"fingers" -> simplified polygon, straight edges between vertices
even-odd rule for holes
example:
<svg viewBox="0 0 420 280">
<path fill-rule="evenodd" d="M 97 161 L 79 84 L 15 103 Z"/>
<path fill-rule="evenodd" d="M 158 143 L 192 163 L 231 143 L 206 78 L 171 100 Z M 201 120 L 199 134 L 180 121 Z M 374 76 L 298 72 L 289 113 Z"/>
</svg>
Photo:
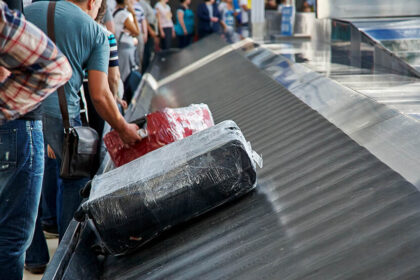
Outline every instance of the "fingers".
<svg viewBox="0 0 420 280">
<path fill-rule="evenodd" d="M 50 146 L 51 145 L 47 145 L 47 153 L 48 157 L 52 159 L 56 159 L 55 153 L 54 152 Z"/>
</svg>

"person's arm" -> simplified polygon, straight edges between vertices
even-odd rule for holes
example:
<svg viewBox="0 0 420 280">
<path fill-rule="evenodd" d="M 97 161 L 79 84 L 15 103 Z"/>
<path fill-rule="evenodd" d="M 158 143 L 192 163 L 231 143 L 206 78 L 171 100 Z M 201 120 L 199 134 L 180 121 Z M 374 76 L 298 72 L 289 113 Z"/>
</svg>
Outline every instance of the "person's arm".
<svg viewBox="0 0 420 280">
<path fill-rule="evenodd" d="M 148 23 L 146 19 L 145 18 L 142 20 L 142 24 L 141 24 L 143 31 L 142 29 L 143 33 L 143 42 L 146 43 L 148 38 Z"/>
<path fill-rule="evenodd" d="M 218 7 L 214 4 L 213 7 L 213 17 L 216 18 L 216 22 L 220 22 L 219 23 L 222 21 L 222 17 L 220 12 L 219 11 Z"/>
<path fill-rule="evenodd" d="M 127 103 L 119 98 L 118 94 L 120 79 L 120 73 L 118 64 L 115 66 L 109 67 L 108 70 L 108 82 L 110 90 L 115 100 L 125 109 L 127 109 Z"/>
<path fill-rule="evenodd" d="M 107 8 L 105 12 L 105 15 L 103 19 L 103 22 L 108 31 L 109 31 L 114 34 L 115 34 L 115 26 L 112 15 L 111 11 Z"/>
<path fill-rule="evenodd" d="M 26 20 L 22 15 L 9 10 L 4 2 L 0 2 L 0 34 L 4 35 L 0 37 L 0 64 L 12 73 L 6 77 L 4 81 L 0 83 L 0 124 L 8 120 L 14 119 L 25 114 L 36 107 L 39 103 L 60 86 L 66 83 L 70 78 L 72 74 L 71 67 L 64 55 L 60 52 L 54 44 L 42 31 Z"/>
<path fill-rule="evenodd" d="M 108 85 L 106 72 L 94 70 L 88 70 L 88 83 L 91 100 L 98 114 L 116 130 L 125 144 L 133 144 L 136 142 L 141 140 L 141 137 L 137 134 L 138 126 L 134 124 L 128 124 L 120 113 Z"/>
<path fill-rule="evenodd" d="M 197 10 L 197 15 L 201 20 L 210 22 L 211 20 L 210 16 L 207 10 L 207 8 L 205 4 L 200 4 Z"/>
<path fill-rule="evenodd" d="M 133 37 L 137 37 L 140 33 L 140 29 L 138 23 L 135 13 L 135 12 L 131 4 L 130 3 L 127 7 L 127 10 L 131 13 L 132 17 L 127 17 L 125 21 L 124 22 L 124 26 L 129 32 Z"/>
<path fill-rule="evenodd" d="M 219 20 L 219 22 L 222 27 L 225 33 L 226 31 L 227 33 L 227 27 L 226 23 L 222 20 Z"/>
<path fill-rule="evenodd" d="M 110 20 L 110 21 L 105 22 L 105 26 L 107 29 L 108 30 L 112 33 L 115 34 L 115 25 L 113 21 L 114 20 Z"/>
<path fill-rule="evenodd" d="M 188 32 L 183 19 L 184 15 L 184 11 L 183 11 L 180 9 L 178 9 L 177 14 L 178 21 L 180 24 L 184 32 L 184 35 L 188 35 Z"/>
<path fill-rule="evenodd" d="M 109 67 L 108 70 L 108 81 L 110 90 L 115 99 L 117 96 L 118 98 L 118 88 L 120 77 L 120 73 L 118 65 L 113 67 Z"/>
</svg>

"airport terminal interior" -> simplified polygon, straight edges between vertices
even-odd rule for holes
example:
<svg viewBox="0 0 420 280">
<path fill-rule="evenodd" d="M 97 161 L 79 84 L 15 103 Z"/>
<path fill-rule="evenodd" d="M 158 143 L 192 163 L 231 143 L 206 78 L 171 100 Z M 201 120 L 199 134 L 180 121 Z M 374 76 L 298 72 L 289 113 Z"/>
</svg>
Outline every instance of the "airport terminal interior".
<svg viewBox="0 0 420 280">
<path fill-rule="evenodd" d="M 167 49 L 155 46 L 153 57 L 133 90 L 124 118 L 133 122 L 169 108 L 182 108 L 194 104 L 206 104 L 215 126 L 206 129 L 223 130 L 223 124 L 245 139 L 243 148 L 232 156 L 227 149 L 222 156 L 213 151 L 195 160 L 193 146 L 207 143 L 202 130 L 121 166 L 115 162 L 114 155 L 106 150 L 82 209 L 84 213 L 71 222 L 59 244 L 57 238 L 47 239 L 51 259 L 42 274 L 35 275 L 25 270 L 23 279 L 109 279 L 269 279 L 295 280 L 312 279 L 372 279 L 389 280 L 420 279 L 420 1 L 362 0 L 273 1 L 265 0 L 216 1 L 209 12 L 223 4 L 232 8 L 232 22 L 222 23 L 220 30 L 201 36 L 197 36 L 197 18 L 203 0 L 192 0 L 190 6 L 196 17 L 190 45 L 180 47 L 175 37 Z M 194 190 L 202 179 L 193 174 L 211 160 L 211 170 L 223 177 L 227 168 L 216 165 L 215 160 L 218 156 L 242 172 L 241 178 L 224 191 L 235 194 L 204 209 L 196 209 L 181 197 L 189 195 L 196 205 L 218 198 L 206 184 L 199 196 Z M 187 163 L 142 183 L 137 192 L 131 179 L 136 172 L 147 174 L 140 179 L 150 178 L 154 166 L 177 166 L 182 162 Z M 140 237 L 131 234 L 126 244 L 121 246 L 122 232 L 132 230 L 125 225 L 141 224 Z M 172 21 L 178 26 L 179 0 L 162 1 L 172 8 Z M 110 230 L 102 214 L 113 207 L 119 208 Z M 170 191 L 186 173 L 191 183 L 188 188 Z M 230 163 L 228 156 L 244 160 L 244 153 L 250 157 L 251 172 L 244 162 Z M 151 157 L 165 152 L 169 156 L 156 163 Z M 100 183 L 114 176 L 120 178 L 106 184 L 98 191 Z M 252 190 L 239 190 L 249 178 Z M 150 173 L 135 170 L 136 162 Z M 136 204 L 144 203 L 139 210 L 128 210 Z M 111 190 L 124 182 L 126 189 Z M 197 144 L 181 145 L 197 139 Z M 133 201 L 142 195 L 145 201 Z M 244 8 L 249 20 L 245 24 Z M 111 129 L 105 125 L 104 135 Z"/>
</svg>

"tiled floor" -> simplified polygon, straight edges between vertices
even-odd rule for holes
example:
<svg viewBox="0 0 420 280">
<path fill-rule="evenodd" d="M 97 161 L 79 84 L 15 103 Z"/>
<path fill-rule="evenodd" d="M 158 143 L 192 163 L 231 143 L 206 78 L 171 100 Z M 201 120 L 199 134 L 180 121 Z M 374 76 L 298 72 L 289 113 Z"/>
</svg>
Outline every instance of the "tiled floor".
<svg viewBox="0 0 420 280">
<path fill-rule="evenodd" d="M 54 238 L 56 239 L 47 239 L 47 243 L 49 248 L 50 257 L 50 261 L 51 260 L 57 248 L 58 244 L 58 239 Z M 32 274 L 25 270 L 24 269 L 24 273 L 23 280 L 38 280 L 42 279 L 42 275 L 36 275 Z"/>
</svg>

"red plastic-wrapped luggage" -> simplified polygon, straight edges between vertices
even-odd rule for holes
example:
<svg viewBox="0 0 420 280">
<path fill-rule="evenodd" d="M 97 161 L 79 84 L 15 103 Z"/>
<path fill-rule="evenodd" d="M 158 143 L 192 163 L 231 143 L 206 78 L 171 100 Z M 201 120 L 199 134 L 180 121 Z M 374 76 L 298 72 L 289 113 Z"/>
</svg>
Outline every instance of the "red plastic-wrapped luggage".
<svg viewBox="0 0 420 280">
<path fill-rule="evenodd" d="M 150 152 L 168 144 L 192 135 L 192 134 L 210 127 L 214 125 L 212 115 L 207 105 L 203 104 L 194 104 L 187 107 L 179 108 L 165 108 L 164 110 L 152 113 L 146 116 L 145 119 L 137 121 L 138 125 L 143 123 L 147 136 L 143 140 L 131 147 L 125 146 L 117 132 L 113 131 L 107 134 L 104 138 L 104 142 L 107 148 L 111 158 L 117 167 L 125 164 Z"/>
</svg>

